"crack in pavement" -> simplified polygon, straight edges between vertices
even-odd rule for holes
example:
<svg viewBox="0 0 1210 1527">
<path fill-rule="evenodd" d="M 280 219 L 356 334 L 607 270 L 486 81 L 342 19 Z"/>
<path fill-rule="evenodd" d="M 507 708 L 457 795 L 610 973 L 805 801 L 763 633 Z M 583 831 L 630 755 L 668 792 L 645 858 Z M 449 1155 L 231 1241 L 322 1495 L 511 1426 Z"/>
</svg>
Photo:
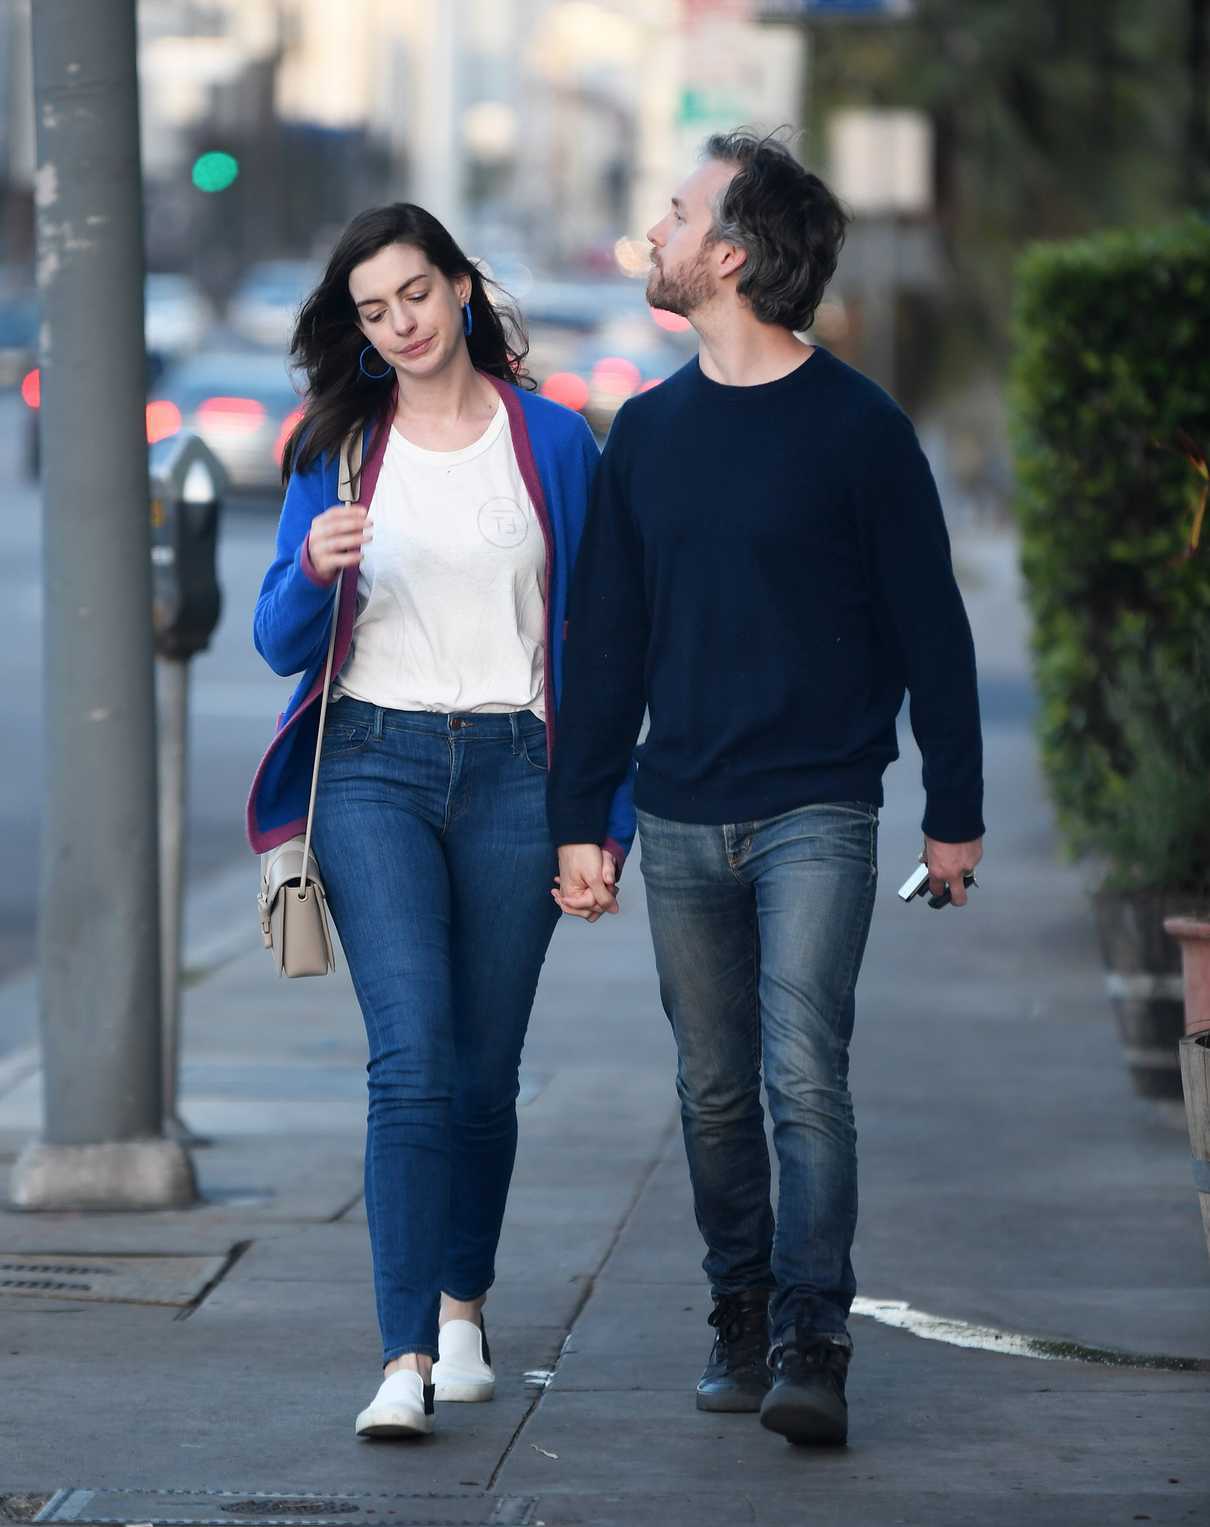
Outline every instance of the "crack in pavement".
<svg viewBox="0 0 1210 1527">
<path fill-rule="evenodd" d="M 661 1130 L 652 1154 L 643 1170 L 630 1201 L 621 1217 L 597 1266 L 588 1278 L 579 1300 L 568 1321 L 559 1353 L 551 1369 L 541 1371 L 543 1379 L 539 1387 L 535 1382 L 535 1393 L 497 1463 L 485 1487 L 490 1492 L 495 1486 L 503 1469 L 531 1419 L 539 1407 L 555 1374 L 577 1322 L 595 1291 L 596 1285 L 630 1222 L 648 1185 L 666 1154 L 677 1127 L 678 1117 L 674 1114 Z M 536 1381 L 539 1370 L 533 1370 Z"/>
</svg>

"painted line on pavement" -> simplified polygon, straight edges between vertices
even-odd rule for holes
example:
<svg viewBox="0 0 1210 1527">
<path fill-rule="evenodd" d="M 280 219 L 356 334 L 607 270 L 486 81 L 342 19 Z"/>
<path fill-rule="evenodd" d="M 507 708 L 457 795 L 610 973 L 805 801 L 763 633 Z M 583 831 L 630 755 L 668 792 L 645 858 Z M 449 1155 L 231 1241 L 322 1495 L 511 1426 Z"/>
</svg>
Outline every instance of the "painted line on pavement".
<svg viewBox="0 0 1210 1527">
<path fill-rule="evenodd" d="M 964 1348 L 991 1351 L 1004 1355 L 1051 1361 L 1077 1361 L 1111 1366 L 1187 1372 L 1210 1372 L 1210 1359 L 1186 1358 L 1155 1354 L 1140 1354 L 1006 1331 L 915 1309 L 907 1301 L 859 1297 L 854 1299 L 851 1312 L 922 1338 Z"/>
</svg>

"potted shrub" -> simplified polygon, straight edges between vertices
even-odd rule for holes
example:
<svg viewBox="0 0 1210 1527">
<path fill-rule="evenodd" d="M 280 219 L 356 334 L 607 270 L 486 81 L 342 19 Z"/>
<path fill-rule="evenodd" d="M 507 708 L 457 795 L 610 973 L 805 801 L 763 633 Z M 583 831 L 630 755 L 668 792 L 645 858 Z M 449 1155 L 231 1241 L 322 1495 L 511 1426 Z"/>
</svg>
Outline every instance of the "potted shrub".
<svg viewBox="0 0 1210 1527">
<path fill-rule="evenodd" d="M 1180 943 L 1184 992 L 1184 1023 L 1186 1036 L 1210 1035 L 1210 917 L 1202 907 L 1194 907 L 1187 912 L 1165 919 L 1165 930 Z M 1197 554 L 1210 498 L 1210 474 L 1205 453 L 1188 437 L 1180 441 L 1182 450 L 1201 483 L 1190 536 L 1189 555 Z M 1186 1105 L 1192 1107 L 1188 1071 L 1184 1069 Z M 1210 1236 L 1210 1217 L 1207 1217 L 1207 1231 Z M 1191 1114 L 1191 1137 L 1194 1131 Z M 1210 1130 L 1210 1118 L 1205 1122 Z"/>
<path fill-rule="evenodd" d="M 1196 908 L 1165 918 L 1165 931 L 1179 943 L 1181 950 L 1184 1006 L 1184 1031 L 1187 1036 L 1210 1034 L 1210 916 Z"/>
<path fill-rule="evenodd" d="M 1180 1097 L 1178 1042 L 1184 1027 L 1179 949 L 1164 931 L 1165 917 L 1210 911 L 1210 558 L 1193 544 L 1198 498 L 1177 443 L 1210 439 L 1210 226 L 1193 219 L 1163 231 L 1112 234 L 1031 249 L 1019 265 L 1012 393 L 1023 573 L 1031 612 L 1041 755 L 1066 848 L 1096 868 L 1094 907 L 1110 995 L 1136 1089 L 1147 1097 Z"/>
<path fill-rule="evenodd" d="M 1192 665 L 1186 669 L 1161 638 L 1136 636 L 1133 652 L 1124 650 L 1119 678 L 1107 690 L 1107 712 L 1116 728 L 1121 787 L 1106 804 L 1096 838 L 1107 869 L 1094 901 L 1108 989 L 1116 1006 L 1120 1030 L 1137 1089 L 1146 1096 L 1180 1097 L 1181 1077 L 1177 1042 L 1190 1029 L 1191 998 L 1204 988 L 1203 1005 L 1210 1009 L 1210 806 L 1205 780 L 1210 754 L 1210 615 L 1192 618 Z M 1172 941 L 1173 934 L 1187 934 L 1182 972 L 1181 947 Z M 1210 1029 L 1210 1010 L 1203 1025 Z"/>
<path fill-rule="evenodd" d="M 1187 1121 L 1191 1147 L 1194 1186 L 1198 1193 L 1207 1249 L 1210 1253 L 1210 1031 L 1188 1036 L 1181 1041 L 1180 1048 Z"/>
</svg>

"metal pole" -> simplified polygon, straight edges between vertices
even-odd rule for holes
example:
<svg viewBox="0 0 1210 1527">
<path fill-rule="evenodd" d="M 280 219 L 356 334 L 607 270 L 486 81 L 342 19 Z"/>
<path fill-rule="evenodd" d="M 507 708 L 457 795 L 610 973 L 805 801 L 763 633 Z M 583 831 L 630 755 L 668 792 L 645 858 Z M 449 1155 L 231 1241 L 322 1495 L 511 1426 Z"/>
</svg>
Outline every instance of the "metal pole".
<svg viewBox="0 0 1210 1527">
<path fill-rule="evenodd" d="M 180 982 L 182 965 L 185 849 L 184 839 L 188 786 L 188 738 L 190 665 L 187 659 L 162 659 L 158 661 L 160 802 L 159 807 L 160 854 L 160 917 L 163 1109 L 165 1133 L 171 1138 L 192 1146 L 208 1143 L 186 1126 L 178 1115 L 180 1064 Z"/>
<path fill-rule="evenodd" d="M 44 469 L 45 750 L 39 968 L 44 1070 L 45 1138 L 26 1147 L 13 1171 L 12 1202 L 24 1208 L 153 1208 L 189 1202 L 195 1195 L 192 1167 L 181 1145 L 162 1136 L 156 759 L 142 305 L 143 251 L 134 0 L 39 0 L 32 13 L 38 166 L 36 180 L 38 278 L 43 312 L 41 425 Z"/>
<path fill-rule="evenodd" d="M 437 0 L 427 8 L 429 36 L 417 82 L 419 102 L 415 122 L 415 151 L 412 161 L 416 200 L 440 218 L 459 237 L 463 237 L 464 204 L 463 153 L 458 121 L 458 69 L 462 0 Z"/>
</svg>

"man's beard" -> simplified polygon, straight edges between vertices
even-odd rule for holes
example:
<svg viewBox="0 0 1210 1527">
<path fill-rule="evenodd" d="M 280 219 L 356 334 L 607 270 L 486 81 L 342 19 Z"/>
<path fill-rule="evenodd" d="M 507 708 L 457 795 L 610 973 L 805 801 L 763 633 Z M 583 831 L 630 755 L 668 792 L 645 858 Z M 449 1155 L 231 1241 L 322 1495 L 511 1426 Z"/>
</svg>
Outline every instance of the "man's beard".
<svg viewBox="0 0 1210 1527">
<path fill-rule="evenodd" d="M 667 276 L 658 264 L 654 264 L 648 280 L 646 297 L 650 306 L 687 318 L 711 297 L 711 282 L 705 251 L 700 251 L 692 262 L 675 275 Z"/>
</svg>

